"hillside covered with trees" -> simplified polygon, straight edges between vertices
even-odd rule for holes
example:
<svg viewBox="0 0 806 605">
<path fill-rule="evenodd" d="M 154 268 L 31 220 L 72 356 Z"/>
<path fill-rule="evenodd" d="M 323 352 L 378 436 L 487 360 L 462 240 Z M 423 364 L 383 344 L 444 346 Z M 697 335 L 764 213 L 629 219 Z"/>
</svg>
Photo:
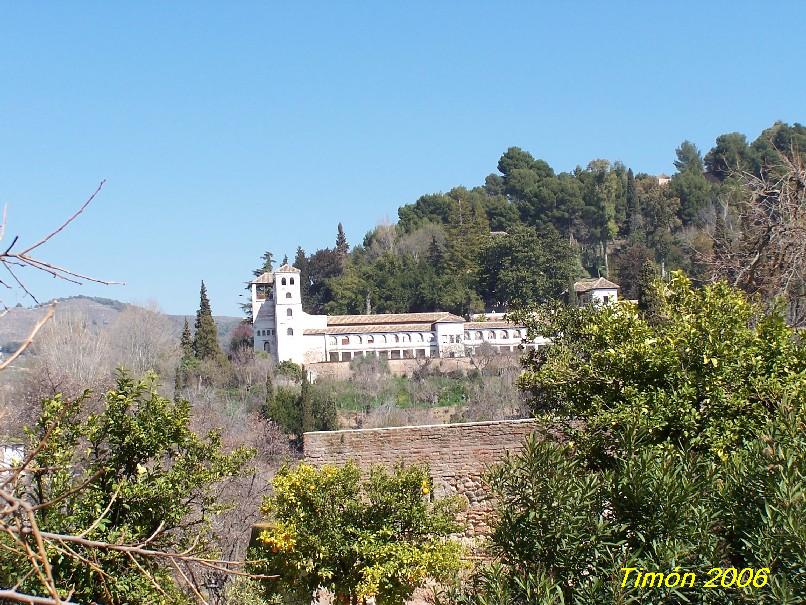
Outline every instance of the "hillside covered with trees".
<svg viewBox="0 0 806 605">
<path fill-rule="evenodd" d="M 548 163 L 519 148 L 508 148 L 482 186 L 458 186 L 445 193 L 430 193 L 398 209 L 398 223 L 378 226 L 368 233 L 361 244 L 350 248 L 340 223 L 335 246 L 308 253 L 299 247 L 292 263 L 302 271 L 304 310 L 314 313 L 412 312 L 439 309 L 461 314 L 509 308 L 560 298 L 575 278 L 603 275 L 621 284 L 623 297 L 638 298 L 640 273 L 650 262 L 659 274 L 682 268 L 697 284 L 721 277 L 749 291 L 772 297 L 782 294 L 790 299 L 790 321 L 802 323 L 804 287 L 791 251 L 746 268 L 755 259 L 743 257 L 743 250 L 755 250 L 769 235 L 758 231 L 758 216 L 752 217 L 753 201 L 773 223 L 776 211 L 764 210 L 764 189 L 786 173 L 786 163 L 806 158 L 806 126 L 777 122 L 752 141 L 738 131 L 718 136 L 713 147 L 703 154 L 692 142 L 684 141 L 675 151 L 675 172 L 668 180 L 634 170 L 620 162 L 596 159 L 570 172 L 556 172 Z M 765 245 L 786 248 L 800 222 L 789 219 L 778 221 L 785 231 Z M 258 275 L 272 266 L 273 257 L 268 251 L 255 271 Z"/>
</svg>

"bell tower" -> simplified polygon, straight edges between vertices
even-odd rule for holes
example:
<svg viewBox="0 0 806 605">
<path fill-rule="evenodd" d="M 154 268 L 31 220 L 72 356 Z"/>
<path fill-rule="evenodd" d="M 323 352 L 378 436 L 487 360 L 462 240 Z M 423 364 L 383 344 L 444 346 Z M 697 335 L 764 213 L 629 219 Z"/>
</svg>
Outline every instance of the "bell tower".
<svg viewBox="0 0 806 605">
<path fill-rule="evenodd" d="M 251 294 L 254 350 L 268 353 L 276 362 L 277 360 L 276 320 L 274 300 L 275 296 L 273 280 L 273 274 L 266 272 L 250 282 Z"/>
<path fill-rule="evenodd" d="M 273 274 L 274 288 L 274 313 L 276 325 L 277 345 L 277 354 L 276 361 L 281 362 L 287 360 L 300 360 L 304 358 L 303 342 L 304 316 L 301 299 L 300 270 L 286 263 L 278 268 Z"/>
</svg>

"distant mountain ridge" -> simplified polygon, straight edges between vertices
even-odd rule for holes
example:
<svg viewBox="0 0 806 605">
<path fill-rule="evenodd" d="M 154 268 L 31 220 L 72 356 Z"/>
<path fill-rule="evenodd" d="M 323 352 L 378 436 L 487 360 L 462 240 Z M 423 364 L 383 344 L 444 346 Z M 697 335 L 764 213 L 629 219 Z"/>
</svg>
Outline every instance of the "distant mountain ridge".
<svg viewBox="0 0 806 605">
<path fill-rule="evenodd" d="M 112 323 L 120 312 L 126 308 L 135 305 L 108 298 L 84 296 L 79 295 L 58 299 L 56 314 L 79 313 L 87 317 L 90 325 L 99 329 Z M 0 320 L 0 353 L 10 353 L 26 338 L 37 321 L 45 313 L 45 309 L 52 300 L 31 308 L 19 307 L 11 308 Z M 228 316 L 214 316 L 218 329 L 219 341 L 225 346 L 228 342 L 230 332 L 243 318 Z M 165 314 L 171 323 L 173 333 L 178 340 L 186 317 L 192 327 L 196 315 L 175 315 Z"/>
</svg>

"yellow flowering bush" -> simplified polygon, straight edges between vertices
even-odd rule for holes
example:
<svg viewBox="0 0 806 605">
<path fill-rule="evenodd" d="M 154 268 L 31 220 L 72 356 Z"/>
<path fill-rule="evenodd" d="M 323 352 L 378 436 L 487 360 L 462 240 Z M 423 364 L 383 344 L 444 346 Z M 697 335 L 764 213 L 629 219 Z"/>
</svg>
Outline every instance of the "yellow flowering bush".
<svg viewBox="0 0 806 605">
<path fill-rule="evenodd" d="M 433 499 L 433 485 L 426 467 L 398 466 L 391 472 L 375 467 L 364 478 L 355 463 L 317 468 L 304 463 L 292 468 L 280 469 L 273 482 L 273 495 L 265 501 L 261 510 L 271 525 L 261 532 L 254 557 L 256 570 L 269 574 L 278 574 L 280 579 L 266 581 L 266 590 L 281 595 L 285 602 L 309 605 L 316 590 L 326 589 L 333 593 L 337 603 L 355 603 L 373 596 L 378 604 L 401 604 L 429 579 L 440 581 L 454 577 L 461 567 L 462 546 L 447 537 L 460 529 L 455 520 L 458 502 L 452 498 Z"/>
</svg>

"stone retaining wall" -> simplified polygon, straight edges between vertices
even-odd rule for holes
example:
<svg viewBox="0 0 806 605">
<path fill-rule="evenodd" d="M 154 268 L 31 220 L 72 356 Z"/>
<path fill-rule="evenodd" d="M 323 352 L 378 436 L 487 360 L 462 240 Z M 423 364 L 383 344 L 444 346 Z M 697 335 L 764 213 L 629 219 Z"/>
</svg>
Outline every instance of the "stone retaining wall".
<svg viewBox="0 0 806 605">
<path fill-rule="evenodd" d="M 457 494 L 467 499 L 468 507 L 462 518 L 468 524 L 468 535 L 485 534 L 488 529 L 486 518 L 491 504 L 482 482 L 482 476 L 487 466 L 501 460 L 507 452 L 517 451 L 526 437 L 537 429 L 536 420 L 516 420 L 368 429 L 304 433 L 304 458 L 313 465 L 342 464 L 351 459 L 364 470 L 375 463 L 390 467 L 401 461 L 407 464 L 428 464 L 434 481 L 434 496 Z"/>
</svg>

